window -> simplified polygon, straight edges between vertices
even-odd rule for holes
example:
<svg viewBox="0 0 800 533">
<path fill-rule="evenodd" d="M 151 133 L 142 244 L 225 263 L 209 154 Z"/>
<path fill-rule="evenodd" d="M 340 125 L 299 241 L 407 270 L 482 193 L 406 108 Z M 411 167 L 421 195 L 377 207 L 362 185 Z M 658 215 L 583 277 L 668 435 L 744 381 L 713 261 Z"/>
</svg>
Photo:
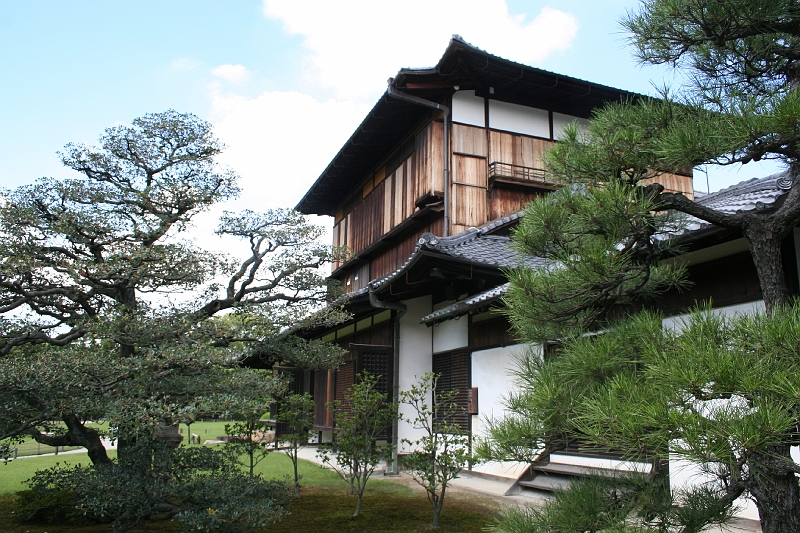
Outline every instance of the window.
<svg viewBox="0 0 800 533">
<path fill-rule="evenodd" d="M 458 409 L 447 422 L 458 424 L 464 431 L 469 431 L 471 418 L 468 412 L 468 402 L 471 379 L 471 360 L 470 353 L 465 350 L 457 350 L 433 355 L 432 366 L 432 371 L 440 376 L 437 383 L 437 393 L 445 392 L 458 391 L 455 400 Z M 445 422 L 440 416 L 439 422 Z"/>
<path fill-rule="evenodd" d="M 350 343 L 350 352 L 345 361 L 336 371 L 334 381 L 334 392 L 333 396 L 336 400 L 343 401 L 345 392 L 349 388 L 355 383 L 360 372 L 366 371 L 378 378 L 377 391 L 386 394 L 388 400 L 392 400 L 393 368 L 393 354 L 391 346 L 358 344 Z M 318 395 L 322 395 L 321 389 Z M 318 403 L 318 409 L 322 406 Z"/>
</svg>

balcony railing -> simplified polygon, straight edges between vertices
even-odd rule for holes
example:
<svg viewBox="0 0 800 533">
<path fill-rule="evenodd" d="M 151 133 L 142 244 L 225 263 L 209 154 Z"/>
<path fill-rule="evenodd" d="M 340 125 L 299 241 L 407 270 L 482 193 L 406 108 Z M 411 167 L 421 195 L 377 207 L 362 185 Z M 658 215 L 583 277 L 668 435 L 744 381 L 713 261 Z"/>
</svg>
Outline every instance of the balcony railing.
<svg viewBox="0 0 800 533">
<path fill-rule="evenodd" d="M 501 162 L 493 162 L 489 164 L 489 179 L 509 179 L 518 182 L 531 182 L 549 185 L 555 184 L 548 179 L 546 171 L 540 168 L 527 167 Z"/>
</svg>

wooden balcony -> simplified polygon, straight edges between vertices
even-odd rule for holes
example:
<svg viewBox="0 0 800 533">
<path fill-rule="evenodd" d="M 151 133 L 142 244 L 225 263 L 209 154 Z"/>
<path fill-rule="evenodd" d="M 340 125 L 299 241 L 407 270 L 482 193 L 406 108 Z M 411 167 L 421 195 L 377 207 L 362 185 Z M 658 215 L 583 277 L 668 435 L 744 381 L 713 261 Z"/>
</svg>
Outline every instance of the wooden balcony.
<svg viewBox="0 0 800 533">
<path fill-rule="evenodd" d="M 489 164 L 489 187 L 491 188 L 496 184 L 501 184 L 523 186 L 534 186 L 549 189 L 554 189 L 558 187 L 557 183 L 549 179 L 545 170 L 541 168 L 536 168 L 495 161 Z"/>
</svg>

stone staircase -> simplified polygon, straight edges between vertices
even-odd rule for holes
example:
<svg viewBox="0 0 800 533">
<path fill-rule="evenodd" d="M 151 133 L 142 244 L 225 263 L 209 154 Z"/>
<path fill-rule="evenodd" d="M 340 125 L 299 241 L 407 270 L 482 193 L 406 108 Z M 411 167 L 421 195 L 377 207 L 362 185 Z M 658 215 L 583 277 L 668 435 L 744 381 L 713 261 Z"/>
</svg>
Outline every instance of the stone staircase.
<svg viewBox="0 0 800 533">
<path fill-rule="evenodd" d="M 512 486 L 506 491 L 506 495 L 519 495 L 527 492 L 537 494 L 548 493 L 561 490 L 566 490 L 574 480 L 591 476 L 600 476 L 610 478 L 641 474 L 645 475 L 650 473 L 652 466 L 648 463 L 635 462 L 565 453 L 543 454 L 527 468 Z"/>
</svg>

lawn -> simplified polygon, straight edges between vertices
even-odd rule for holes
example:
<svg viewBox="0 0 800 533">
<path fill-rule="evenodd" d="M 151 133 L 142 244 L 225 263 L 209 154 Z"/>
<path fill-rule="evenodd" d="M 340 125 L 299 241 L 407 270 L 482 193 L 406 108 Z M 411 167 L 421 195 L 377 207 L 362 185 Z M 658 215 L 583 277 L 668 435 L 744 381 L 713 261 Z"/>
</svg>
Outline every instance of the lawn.
<svg viewBox="0 0 800 533">
<path fill-rule="evenodd" d="M 424 494 L 413 490 L 398 482 L 390 481 L 375 481 L 375 485 L 368 485 L 360 517 L 353 519 L 352 515 L 356 501 L 354 496 L 348 496 L 342 481 L 340 487 L 311 486 L 305 489 L 289 509 L 292 514 L 263 532 L 295 533 L 302 532 L 327 533 L 418 532 L 431 531 L 429 525 L 432 518 L 432 510 Z M 442 514 L 439 532 L 482 533 L 487 524 L 499 511 L 499 506 L 489 499 L 461 492 L 448 494 Z"/>
<path fill-rule="evenodd" d="M 28 438 L 23 443 L 12 445 L 19 449 L 19 456 L 26 457 L 17 461 L 11 461 L 4 465 L 0 460 L 0 495 L 19 491 L 27 488 L 23 482 L 32 476 L 35 471 L 52 467 L 56 464 L 89 464 L 87 453 L 65 454 L 56 456 L 28 457 L 54 452 L 54 448 L 43 445 L 39 448 L 38 443 Z M 199 435 L 201 444 L 207 440 L 214 440 L 225 434 L 225 427 L 230 421 L 218 420 L 196 421 L 190 427 L 183 424 L 179 424 L 179 431 L 184 438 L 184 444 L 189 445 L 189 435 L 194 434 Z M 107 424 L 90 424 L 89 425 L 105 432 L 109 429 Z M 72 447 L 67 450 L 76 450 L 82 448 Z M 115 458 L 115 452 L 111 451 L 110 455 Z"/>
<path fill-rule="evenodd" d="M 22 441 L 11 445 L 12 454 L 15 448 L 18 456 L 26 456 L 48 454 L 54 453 L 57 451 L 54 447 L 47 445 L 38 443 L 31 438 L 26 438 Z M 97 429 L 104 433 L 109 429 L 107 423 L 87 423 L 86 425 Z M 58 452 L 81 449 L 81 447 L 74 446 L 72 447 L 59 447 Z M 63 425 L 61 422 L 55 425 Z"/>
<path fill-rule="evenodd" d="M 356 497 L 349 496 L 347 486 L 335 473 L 310 462 L 300 461 L 303 490 L 291 506 L 290 515 L 262 532 L 312 532 L 316 533 L 403 532 L 429 531 L 431 511 L 424 494 L 411 488 L 401 481 L 375 478 L 368 486 L 360 518 L 351 519 Z M 18 524 L 13 521 L 15 492 L 26 488 L 22 482 L 37 470 L 50 467 L 57 463 L 88 464 L 88 456 L 84 453 L 21 459 L 0 466 L 0 531 L 11 533 L 104 533 L 113 531 L 109 525 L 75 526 L 55 526 L 51 524 Z M 441 532 L 478 533 L 497 512 L 497 504 L 490 500 L 466 493 L 450 493 L 443 512 Z M 266 477 L 276 479 L 286 479 L 291 473 L 291 462 L 283 452 L 273 452 L 256 469 Z M 147 525 L 139 531 L 176 532 L 180 529 L 177 522 L 167 521 Z M 198 434 L 193 423 L 192 432 Z"/>
<path fill-rule="evenodd" d="M 28 488 L 23 482 L 28 479 L 37 471 L 49 468 L 58 464 L 65 465 L 90 464 L 89 455 L 85 453 L 65 454 L 54 456 L 26 457 L 4 463 L 0 460 L 0 495 L 14 493 Z M 109 456 L 116 459 L 116 452 L 110 449 Z"/>
<path fill-rule="evenodd" d="M 179 432 L 184 438 L 184 443 L 188 444 L 190 440 L 189 437 L 193 434 L 198 436 L 201 444 L 207 440 L 215 440 L 220 436 L 225 435 L 225 425 L 231 423 L 230 421 L 209 419 L 196 422 L 188 426 L 185 424 L 179 424 Z M 11 450 L 17 449 L 18 456 L 25 456 L 49 454 L 56 452 L 54 447 L 38 443 L 30 438 L 26 438 L 22 442 L 11 445 Z M 87 426 L 96 428 L 102 431 L 104 434 L 108 432 L 108 423 L 88 423 Z M 80 449 L 80 447 L 59 447 L 60 452 Z"/>
</svg>

